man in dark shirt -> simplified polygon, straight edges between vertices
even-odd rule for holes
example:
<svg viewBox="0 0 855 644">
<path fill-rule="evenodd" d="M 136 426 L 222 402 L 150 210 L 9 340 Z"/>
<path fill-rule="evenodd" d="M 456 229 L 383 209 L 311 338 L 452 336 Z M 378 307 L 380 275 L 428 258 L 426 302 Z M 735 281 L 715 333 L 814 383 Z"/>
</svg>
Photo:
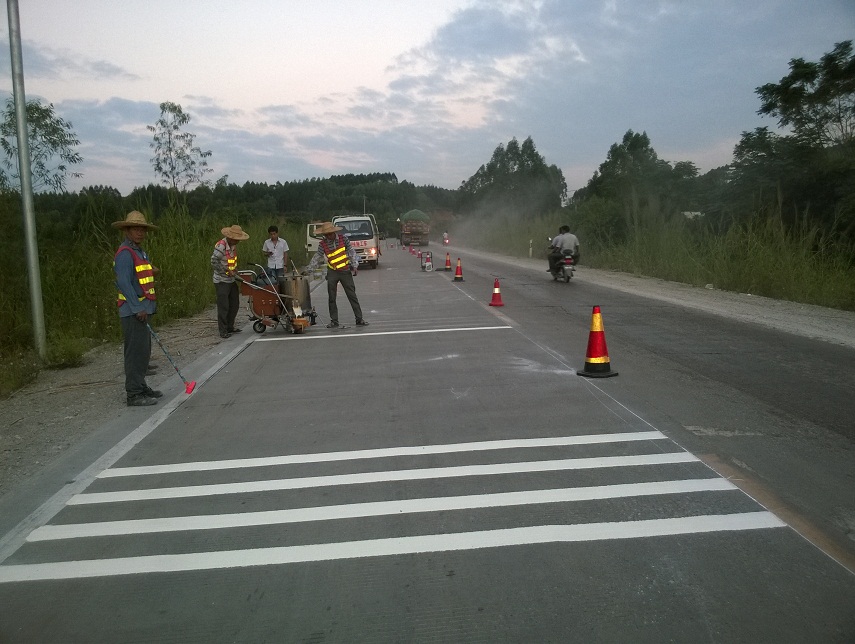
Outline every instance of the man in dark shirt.
<svg viewBox="0 0 855 644">
<path fill-rule="evenodd" d="M 151 337 L 147 319 L 156 312 L 157 306 L 154 284 L 154 276 L 157 271 L 140 245 L 144 240 L 148 230 L 156 230 L 157 226 L 148 223 L 142 213 L 133 210 L 123 221 L 113 222 L 112 227 L 123 230 L 125 238 L 114 256 L 114 270 L 118 294 L 117 303 L 124 339 L 124 356 L 125 386 L 128 406 L 148 406 L 156 404 L 162 393 L 151 389 L 144 378 L 147 374 L 151 351 Z"/>
<path fill-rule="evenodd" d="M 325 222 L 317 228 L 314 233 L 323 235 L 323 239 L 319 242 L 318 247 L 307 268 L 303 271 L 304 275 L 313 270 L 320 264 L 325 261 L 327 266 L 326 278 L 328 286 L 328 297 L 330 321 L 328 328 L 339 328 L 338 311 L 336 300 L 338 283 L 341 283 L 355 315 L 357 326 L 369 326 L 363 317 L 362 310 L 355 291 L 354 278 L 358 270 L 358 256 L 351 246 L 346 236 L 339 234 L 342 228 L 335 226 L 330 222 Z"/>
</svg>

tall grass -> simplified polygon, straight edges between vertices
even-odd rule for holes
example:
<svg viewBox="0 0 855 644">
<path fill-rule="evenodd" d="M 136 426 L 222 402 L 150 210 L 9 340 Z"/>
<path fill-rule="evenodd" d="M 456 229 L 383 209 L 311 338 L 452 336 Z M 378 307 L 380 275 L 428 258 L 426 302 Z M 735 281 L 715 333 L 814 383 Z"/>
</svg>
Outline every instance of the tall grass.
<svg viewBox="0 0 855 644">
<path fill-rule="evenodd" d="M 0 223 L 11 231 L 9 247 L 0 256 L 0 268 L 4 277 L 0 283 L 0 357 L 5 367 L 0 373 L 0 396 L 5 396 L 33 379 L 41 367 L 58 368 L 80 365 L 86 351 L 99 343 L 120 341 L 121 334 L 116 305 L 117 296 L 112 265 L 114 254 L 123 237 L 121 232 L 111 227 L 111 222 L 123 219 L 126 213 L 111 210 L 96 199 L 88 199 L 69 239 L 56 240 L 39 230 L 39 259 L 44 312 L 48 344 L 47 361 L 43 364 L 34 351 L 30 301 L 19 209 L 15 201 L 0 199 Z M 157 278 L 158 312 L 151 320 L 155 326 L 199 313 L 215 301 L 210 260 L 214 244 L 222 237 L 221 228 L 239 223 L 251 236 L 237 247 L 241 266 L 249 262 L 267 265 L 261 247 L 271 223 L 278 224 L 281 236 L 292 246 L 291 258 L 301 267 L 306 261 L 304 226 L 271 219 L 252 222 L 234 221 L 231 213 L 190 213 L 182 199 L 177 196 L 155 222 L 159 230 L 149 232 L 143 245 L 160 271 Z M 144 203 L 136 207 L 145 214 L 148 209 Z"/>
<path fill-rule="evenodd" d="M 642 227 L 619 243 L 586 240 L 584 229 L 575 231 L 580 240 L 582 260 L 581 265 L 642 275 L 701 286 L 711 284 L 715 288 L 846 310 L 855 310 L 855 248 L 806 223 L 796 230 L 786 230 L 779 218 L 771 217 L 731 226 L 725 234 L 717 234 L 693 221 L 674 220 L 656 228 Z M 519 257 L 528 257 L 530 239 L 533 258 L 545 258 L 546 237 L 555 235 L 561 224 L 573 225 L 572 217 L 556 213 L 523 221 L 511 216 L 499 215 L 487 218 L 469 219 L 455 225 L 451 233 L 456 241 L 476 248 Z"/>
</svg>

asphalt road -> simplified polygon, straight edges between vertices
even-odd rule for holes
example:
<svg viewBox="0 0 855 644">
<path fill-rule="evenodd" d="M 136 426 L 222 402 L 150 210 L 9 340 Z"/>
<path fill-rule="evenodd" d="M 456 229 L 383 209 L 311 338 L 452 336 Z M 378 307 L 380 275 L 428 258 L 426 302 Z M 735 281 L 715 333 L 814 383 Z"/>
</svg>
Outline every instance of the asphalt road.
<svg viewBox="0 0 855 644">
<path fill-rule="evenodd" d="M 855 576 L 851 571 L 855 497 L 852 426 L 855 352 L 588 284 L 583 269 L 571 284 L 553 283 L 541 267 L 496 262 L 462 252 L 463 282 L 443 270 L 444 252 L 434 247 L 436 271 L 421 271 L 418 259 L 399 249 L 386 249 L 379 269 L 360 272 L 356 286 L 370 326 L 330 331 L 319 325 L 296 337 L 277 331 L 237 336 L 232 352 L 193 366 L 200 385 L 188 398 L 176 382 L 175 396 L 150 417 L 142 411 L 131 435 L 62 489 L 0 551 L 0 641 L 286 641 L 290 642 L 421 641 L 845 642 L 855 640 Z M 593 304 L 601 307 L 614 378 L 592 380 L 575 375 L 584 364 Z M 495 278 L 500 277 L 503 307 L 489 307 Z M 349 306 L 340 294 L 341 322 L 351 323 Z M 326 304 L 317 290 L 313 302 L 325 319 Z"/>
</svg>

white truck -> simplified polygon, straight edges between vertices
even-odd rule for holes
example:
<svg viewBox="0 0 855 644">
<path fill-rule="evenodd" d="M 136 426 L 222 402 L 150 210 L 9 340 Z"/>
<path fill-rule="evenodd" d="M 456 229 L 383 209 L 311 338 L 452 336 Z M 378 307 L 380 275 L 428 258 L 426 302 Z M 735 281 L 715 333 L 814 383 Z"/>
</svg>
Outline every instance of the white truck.
<svg viewBox="0 0 855 644">
<path fill-rule="evenodd" d="M 347 236 L 352 247 L 358 255 L 360 265 L 367 264 L 372 268 L 376 268 L 379 262 L 380 248 L 379 230 L 373 214 L 336 216 L 331 220 L 334 225 L 342 228 L 342 234 Z M 310 256 L 317 250 L 318 242 L 321 236 L 315 235 L 315 231 L 323 222 L 314 222 L 307 225 L 306 249 Z"/>
</svg>

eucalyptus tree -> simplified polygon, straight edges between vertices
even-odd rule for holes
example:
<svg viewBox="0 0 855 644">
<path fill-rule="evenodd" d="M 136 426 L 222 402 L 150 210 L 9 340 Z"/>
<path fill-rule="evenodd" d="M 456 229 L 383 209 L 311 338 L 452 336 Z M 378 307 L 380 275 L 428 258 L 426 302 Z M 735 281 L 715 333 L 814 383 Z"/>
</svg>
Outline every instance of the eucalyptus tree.
<svg viewBox="0 0 855 644">
<path fill-rule="evenodd" d="M 150 146 L 154 151 L 154 156 L 151 160 L 155 173 L 164 185 L 182 191 L 193 185 L 209 185 L 204 176 L 213 171 L 208 165 L 207 160 L 212 154 L 211 150 L 205 151 L 194 145 L 195 135 L 182 129 L 191 121 L 191 116 L 183 110 L 179 104 L 171 102 L 162 102 L 160 106 L 161 114 L 156 123 L 146 127 L 154 135 Z"/>
<path fill-rule="evenodd" d="M 33 191 L 64 192 L 68 177 L 82 177 L 81 173 L 73 171 L 72 167 L 82 162 L 84 158 L 74 149 L 80 142 L 73 131 L 72 124 L 59 116 L 52 104 L 43 105 L 38 99 L 26 102 L 26 116 Z M 2 152 L 0 163 L 0 189 L 18 190 L 20 185 L 20 174 L 18 164 L 18 143 L 14 100 L 10 97 L 6 102 L 0 127 L 0 145 Z"/>
<path fill-rule="evenodd" d="M 521 146 L 515 137 L 505 145 L 500 144 L 494 151 L 489 162 L 481 166 L 470 178 L 463 182 L 459 190 L 461 206 L 470 211 L 488 214 L 500 212 L 510 212 L 524 216 L 537 216 L 560 208 L 567 194 L 566 182 L 561 170 L 556 165 L 547 165 L 543 156 L 539 154 L 532 139 L 528 136 Z"/>
</svg>

